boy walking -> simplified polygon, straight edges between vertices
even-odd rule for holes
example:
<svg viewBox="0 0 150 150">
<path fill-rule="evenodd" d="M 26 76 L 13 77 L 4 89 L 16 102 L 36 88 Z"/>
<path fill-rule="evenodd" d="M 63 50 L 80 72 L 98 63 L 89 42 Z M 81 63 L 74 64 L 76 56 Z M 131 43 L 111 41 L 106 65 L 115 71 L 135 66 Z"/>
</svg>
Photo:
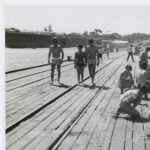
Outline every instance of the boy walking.
<svg viewBox="0 0 150 150">
<path fill-rule="evenodd" d="M 53 84 L 54 75 L 55 67 L 56 66 L 57 66 L 58 76 L 58 81 L 60 85 L 61 68 L 61 65 L 63 61 L 64 57 L 64 53 L 62 48 L 59 44 L 58 46 L 58 40 L 55 36 L 52 40 L 52 44 L 49 49 L 48 60 L 49 65 L 50 63 L 50 59 L 52 55 L 51 64 L 51 83 Z"/>
<path fill-rule="evenodd" d="M 85 50 L 87 58 L 88 67 L 90 76 L 92 80 L 92 85 L 94 86 L 95 85 L 94 81 L 95 77 L 96 63 L 98 67 L 99 65 L 99 60 L 98 51 L 98 47 L 94 45 L 94 41 L 95 40 L 91 39 L 88 41 L 88 45 Z"/>
</svg>

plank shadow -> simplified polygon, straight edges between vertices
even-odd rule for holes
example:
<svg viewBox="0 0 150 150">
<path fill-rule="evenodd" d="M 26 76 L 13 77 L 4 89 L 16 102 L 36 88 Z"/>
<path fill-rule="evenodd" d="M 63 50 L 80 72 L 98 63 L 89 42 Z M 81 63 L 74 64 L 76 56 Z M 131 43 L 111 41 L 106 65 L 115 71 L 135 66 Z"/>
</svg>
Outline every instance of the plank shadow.
<svg viewBox="0 0 150 150">
<path fill-rule="evenodd" d="M 143 123 L 150 122 L 150 118 L 147 116 L 143 117 L 145 116 L 141 117 L 138 117 L 126 114 L 122 113 L 118 113 L 118 111 L 116 114 L 112 116 L 113 118 L 118 119 L 124 119 L 128 121 L 139 123 Z"/>
<path fill-rule="evenodd" d="M 62 83 L 60 84 L 52 84 L 50 85 L 62 88 L 70 88 L 72 86 L 68 85 Z"/>
<path fill-rule="evenodd" d="M 138 123 L 143 123 L 150 122 L 150 118 L 148 117 L 146 117 L 134 118 L 130 116 L 129 117 L 125 117 L 126 120 Z"/>
<path fill-rule="evenodd" d="M 91 85 L 84 84 L 83 86 L 82 84 L 82 87 L 87 88 L 94 89 L 98 88 L 99 89 L 108 90 L 112 88 L 104 86 Z"/>
</svg>

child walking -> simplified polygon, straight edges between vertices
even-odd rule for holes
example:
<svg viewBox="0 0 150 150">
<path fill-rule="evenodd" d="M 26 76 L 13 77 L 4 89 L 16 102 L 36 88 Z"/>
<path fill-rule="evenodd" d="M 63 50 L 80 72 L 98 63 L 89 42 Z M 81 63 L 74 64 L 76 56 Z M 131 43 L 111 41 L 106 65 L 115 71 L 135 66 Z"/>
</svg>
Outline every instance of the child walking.
<svg viewBox="0 0 150 150">
<path fill-rule="evenodd" d="M 78 52 L 75 53 L 74 65 L 77 71 L 77 76 L 78 84 L 80 84 L 80 80 L 81 78 L 81 82 L 83 85 L 84 73 L 84 68 L 87 64 L 86 57 L 85 53 L 82 51 L 83 45 L 80 44 L 76 47 L 78 48 Z"/>
<path fill-rule="evenodd" d="M 127 65 L 125 68 L 126 70 L 122 73 L 121 74 L 119 80 L 119 85 L 118 85 L 121 90 L 121 94 L 123 94 L 124 90 L 124 89 L 129 88 L 130 88 L 134 85 L 134 81 L 131 73 L 132 70 L 132 66 L 131 65 Z"/>
</svg>

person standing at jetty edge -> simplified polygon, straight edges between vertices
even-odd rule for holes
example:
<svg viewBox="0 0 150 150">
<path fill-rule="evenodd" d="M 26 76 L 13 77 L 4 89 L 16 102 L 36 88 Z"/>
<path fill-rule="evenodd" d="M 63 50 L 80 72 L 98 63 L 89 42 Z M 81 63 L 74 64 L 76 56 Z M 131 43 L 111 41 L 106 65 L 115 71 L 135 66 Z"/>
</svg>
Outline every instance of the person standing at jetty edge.
<svg viewBox="0 0 150 150">
<path fill-rule="evenodd" d="M 78 48 L 78 52 L 75 53 L 74 64 L 75 67 L 77 71 L 77 74 L 78 84 L 80 84 L 80 75 L 81 77 L 81 82 L 83 85 L 84 71 L 84 67 L 88 65 L 87 64 L 85 53 L 82 51 L 83 45 L 80 44 L 76 47 Z"/>
<path fill-rule="evenodd" d="M 62 48 L 59 44 L 58 46 L 58 39 L 55 37 L 53 37 L 52 39 L 52 43 L 54 44 L 50 45 L 50 47 L 48 57 L 48 62 L 50 65 L 50 59 L 52 54 L 51 65 L 51 81 L 53 85 L 54 74 L 55 68 L 55 66 L 57 66 L 58 74 L 58 81 L 60 85 L 61 68 L 61 65 L 63 61 L 64 57 L 64 53 Z M 60 56 L 61 54 L 61 58 Z"/>
<path fill-rule="evenodd" d="M 87 59 L 88 67 L 90 76 L 92 80 L 92 85 L 94 86 L 95 85 L 94 81 L 95 77 L 95 73 L 96 65 L 96 63 L 98 67 L 99 65 L 99 60 L 98 51 L 98 47 L 94 45 L 94 41 L 95 40 L 91 39 L 88 41 L 88 45 L 89 46 L 85 47 L 85 51 Z M 97 63 L 96 61 L 97 58 Z"/>
<path fill-rule="evenodd" d="M 130 55 L 131 57 L 133 62 L 134 62 L 133 51 L 133 47 L 132 43 L 128 49 L 127 48 L 128 54 L 127 60 L 128 62 Z"/>
</svg>

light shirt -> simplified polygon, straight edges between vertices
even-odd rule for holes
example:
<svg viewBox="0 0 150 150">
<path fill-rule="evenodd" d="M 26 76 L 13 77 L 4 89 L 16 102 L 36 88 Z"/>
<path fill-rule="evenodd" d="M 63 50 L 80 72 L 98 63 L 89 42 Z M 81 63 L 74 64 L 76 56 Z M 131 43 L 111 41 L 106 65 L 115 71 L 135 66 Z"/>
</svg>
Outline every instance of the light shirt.
<svg viewBox="0 0 150 150">
<path fill-rule="evenodd" d="M 134 49 L 133 46 L 128 48 L 128 52 L 133 53 Z"/>
<path fill-rule="evenodd" d="M 103 54 L 103 48 L 99 48 L 98 51 L 99 54 Z"/>
<path fill-rule="evenodd" d="M 147 79 L 147 71 L 142 69 L 140 69 L 137 71 L 136 80 L 137 84 L 144 85 L 146 83 Z"/>
<path fill-rule="evenodd" d="M 138 90 L 133 89 L 135 90 L 130 90 L 126 92 L 120 96 L 121 101 L 121 105 L 123 103 L 129 104 L 134 103 L 134 102 L 138 96 Z"/>
</svg>

